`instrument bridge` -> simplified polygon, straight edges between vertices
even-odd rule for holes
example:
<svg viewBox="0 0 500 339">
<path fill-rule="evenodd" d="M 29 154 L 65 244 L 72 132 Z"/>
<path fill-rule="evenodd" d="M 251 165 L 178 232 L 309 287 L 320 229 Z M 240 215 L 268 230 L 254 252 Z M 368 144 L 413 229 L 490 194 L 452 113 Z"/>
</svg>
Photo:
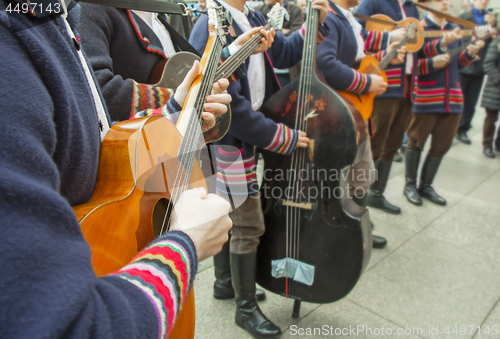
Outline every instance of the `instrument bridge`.
<svg viewBox="0 0 500 339">
<path fill-rule="evenodd" d="M 294 202 L 296 201 L 282 199 L 281 201 L 281 205 L 284 206 L 294 207 L 307 210 L 315 211 L 317 208 L 317 203 L 303 202 Z"/>
</svg>

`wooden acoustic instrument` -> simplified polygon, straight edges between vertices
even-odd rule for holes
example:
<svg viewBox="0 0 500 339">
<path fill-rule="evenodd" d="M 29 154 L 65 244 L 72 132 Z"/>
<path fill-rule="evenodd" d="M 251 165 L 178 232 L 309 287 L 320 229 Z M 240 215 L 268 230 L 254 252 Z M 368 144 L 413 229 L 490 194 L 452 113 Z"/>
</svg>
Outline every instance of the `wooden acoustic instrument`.
<svg viewBox="0 0 500 339">
<path fill-rule="evenodd" d="M 374 15 L 370 17 L 357 14 L 354 16 L 366 21 L 365 29 L 368 30 L 388 32 L 398 28 L 408 28 L 411 23 L 416 25 L 416 35 L 408 40 L 405 45 L 408 52 L 416 52 L 422 48 L 425 38 L 432 37 L 438 38 L 443 36 L 443 34 L 450 31 L 443 30 L 429 31 L 424 31 L 423 27 L 419 20 L 412 18 L 408 18 L 397 22 L 393 20 L 388 16 L 381 14 Z M 477 35 L 477 28 L 473 29 L 467 30 L 462 30 L 464 36 L 468 36 Z M 485 28 L 481 25 L 481 30 Z"/>
<path fill-rule="evenodd" d="M 403 46 L 410 39 L 416 34 L 417 25 L 410 23 L 405 36 L 392 51 L 387 54 L 380 62 L 372 56 L 367 55 L 363 58 L 357 71 L 366 74 L 373 74 L 381 76 L 386 83 L 388 81 L 384 70 L 397 53 L 397 50 Z M 345 91 L 339 91 L 340 94 L 354 105 L 360 113 L 365 121 L 370 118 L 373 110 L 374 99 L 376 95 L 375 93 L 356 94 L 356 93 Z"/>
<path fill-rule="evenodd" d="M 370 258 L 372 239 L 368 211 L 354 203 L 348 194 L 334 194 L 348 189 L 348 182 L 341 177 L 330 176 L 326 173 L 339 173 L 352 164 L 356 156 L 357 140 L 362 135 L 366 136 L 366 126 L 360 117 L 358 125 L 343 99 L 319 80 L 316 65 L 316 51 L 318 20 L 318 12 L 309 1 L 308 6 L 300 77 L 277 92 L 261 107 L 261 112 L 268 117 L 293 129 L 305 131 L 310 140 L 307 148 L 297 148 L 289 157 L 261 149 L 266 175 L 262 180 L 261 195 L 267 232 L 261 237 L 257 253 L 257 283 L 268 290 L 294 300 L 294 314 L 298 315 L 301 302 L 325 303 L 337 301 L 349 293 L 357 282 Z M 355 126 L 360 126 L 361 130 L 357 131 Z"/>
<path fill-rule="evenodd" d="M 91 249 L 92 265 L 97 275 L 101 276 L 117 271 L 128 264 L 148 243 L 168 230 L 170 213 L 175 203 L 183 191 L 197 187 L 206 187 L 205 179 L 196 159 L 199 154 L 203 105 L 212 88 L 218 63 L 225 39 L 220 19 L 212 2 L 208 4 L 210 21 L 209 26 L 210 36 L 201 63 L 202 72 L 192 84 L 181 114 L 176 125 L 163 116 L 153 116 L 120 122 L 112 126 L 105 136 L 101 145 L 98 174 L 95 191 L 88 202 L 73 208 L 82 230 L 83 234 Z M 170 334 L 170 338 L 193 338 L 195 321 L 194 296 L 192 288 L 187 301 L 179 312 L 174 326 Z"/>
</svg>

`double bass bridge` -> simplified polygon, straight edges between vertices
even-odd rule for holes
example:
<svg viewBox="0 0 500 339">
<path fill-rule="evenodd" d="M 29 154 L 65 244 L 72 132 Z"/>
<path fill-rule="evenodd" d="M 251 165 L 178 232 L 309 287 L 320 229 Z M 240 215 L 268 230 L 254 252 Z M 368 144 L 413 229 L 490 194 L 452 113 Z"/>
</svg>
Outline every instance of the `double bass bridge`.
<svg viewBox="0 0 500 339">
<path fill-rule="evenodd" d="M 316 211 L 317 207 L 317 203 L 316 202 L 312 203 L 308 202 L 294 202 L 296 201 L 282 199 L 281 201 L 281 205 L 283 206 L 294 207 L 298 208 L 312 211 Z"/>
</svg>

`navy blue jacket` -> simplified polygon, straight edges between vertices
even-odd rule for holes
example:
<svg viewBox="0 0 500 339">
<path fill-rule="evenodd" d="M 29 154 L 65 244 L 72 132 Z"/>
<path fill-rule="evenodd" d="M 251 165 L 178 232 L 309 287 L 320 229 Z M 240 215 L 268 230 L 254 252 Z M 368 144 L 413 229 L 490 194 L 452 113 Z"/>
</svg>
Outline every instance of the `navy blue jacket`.
<svg viewBox="0 0 500 339">
<path fill-rule="evenodd" d="M 383 14 L 388 16 L 395 21 L 399 21 L 403 20 L 403 15 L 398 0 L 363 0 L 357 8 L 356 7 L 355 13 L 367 16 L 371 16 L 377 14 Z M 405 88 L 406 62 L 395 65 L 389 64 L 385 70 L 388 80 L 388 88 L 384 94 L 376 96 L 376 98 L 389 98 L 404 97 L 406 92 Z M 407 0 L 402 4 L 407 18 L 411 17 L 419 19 L 419 14 L 417 9 L 412 0 Z M 377 51 L 388 47 L 388 33 L 383 33 L 384 37 L 378 39 L 382 43 L 371 42 L 376 49 L 373 50 Z M 374 38 L 370 36 L 370 32 L 363 31 L 363 34 L 366 40 L 372 41 Z M 416 57 L 414 57 L 413 74 L 416 75 Z M 362 25 L 365 26 L 365 22 L 363 20 L 359 20 Z"/>
<path fill-rule="evenodd" d="M 278 124 L 261 113 L 253 110 L 251 106 L 251 97 L 248 79 L 245 75 L 230 84 L 228 91 L 232 98 L 231 106 L 232 114 L 232 121 L 229 131 L 225 137 L 218 142 L 217 160 L 218 164 L 217 189 L 226 194 L 226 184 L 231 184 L 232 194 L 252 194 L 258 192 L 255 169 L 255 146 L 283 154 L 292 154 L 298 139 L 298 132 L 282 124 Z M 301 59 L 303 46 L 303 33 L 301 28 L 286 38 L 278 31 L 271 47 L 265 54 L 265 97 L 264 102 L 280 89 L 273 67 L 280 68 L 288 68 L 293 66 Z M 203 52 L 208 38 L 208 19 L 207 15 L 202 15 L 197 21 L 192 31 L 189 41 L 198 51 Z M 262 14 L 250 8 L 248 19 L 252 27 L 264 26 L 267 22 Z M 233 19 L 232 27 L 229 27 L 229 32 L 234 31 L 237 36 L 244 33 Z M 235 167 L 243 166 L 246 172 L 237 171 L 233 172 L 228 168 L 231 164 Z M 227 36 L 227 46 L 235 39 L 231 36 Z M 248 66 L 248 59 L 244 66 L 245 71 Z M 242 160 L 237 160 L 240 155 Z"/>
<path fill-rule="evenodd" d="M 357 43 L 351 25 L 347 19 L 333 2 L 330 2 L 330 10 L 327 15 L 325 23 L 330 29 L 330 33 L 317 48 L 317 61 L 318 69 L 325 77 L 326 82 L 336 90 L 347 91 L 363 94 L 367 92 L 371 84 L 371 77 L 358 72 L 353 69 L 356 60 L 357 48 Z"/>
<path fill-rule="evenodd" d="M 163 300 L 157 289 L 147 283 L 149 289 L 141 288 L 142 282 L 126 271 L 97 278 L 91 264 L 91 254 L 71 207 L 86 202 L 92 195 L 96 181 L 100 141 L 97 114 L 88 82 L 78 55 L 75 41 L 68 34 L 62 16 L 52 13 L 35 17 L 6 11 L 8 4 L 15 6 L 16 2 L 0 1 L 0 82 L 1 86 L 0 115 L 0 222 L 0 338 L 158 338 L 161 331 L 166 330 L 167 320 L 158 317 L 163 308 L 152 300 Z M 187 278 L 192 281 L 196 272 L 197 260 L 195 248 L 188 236 L 180 231 L 161 238 L 175 241 L 190 263 Z M 79 6 L 73 4 L 68 16 L 68 21 L 74 31 L 79 17 Z M 164 270 L 165 278 L 172 283 L 171 292 L 180 292 L 180 278 Z M 60 4 L 54 0 L 38 0 L 36 8 L 57 8 Z M 169 309 L 169 314 L 174 315 L 176 310 Z"/>
<path fill-rule="evenodd" d="M 462 113 L 463 97 L 458 78 L 459 65 L 463 67 L 467 66 L 473 59 L 464 51 L 452 58 L 450 63 L 447 67 L 436 69 L 433 66 L 432 56 L 443 53 L 441 49 L 440 44 L 442 39 L 426 38 L 424 46 L 418 53 L 418 78 L 413 90 L 414 98 L 414 104 L 413 109 L 414 113 Z M 421 22 L 425 30 L 441 30 L 439 26 L 426 16 Z M 448 21 L 442 30 L 453 30 L 459 26 Z M 448 46 L 448 50 L 454 49 L 462 45 L 462 40 L 458 40 Z"/>
</svg>

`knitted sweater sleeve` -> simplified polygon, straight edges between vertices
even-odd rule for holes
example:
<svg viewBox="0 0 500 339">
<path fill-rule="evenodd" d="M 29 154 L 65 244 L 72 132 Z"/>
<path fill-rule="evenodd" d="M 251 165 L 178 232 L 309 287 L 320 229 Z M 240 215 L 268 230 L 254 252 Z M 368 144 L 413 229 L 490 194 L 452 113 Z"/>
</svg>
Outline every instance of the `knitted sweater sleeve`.
<svg viewBox="0 0 500 339">
<path fill-rule="evenodd" d="M 373 52 L 377 52 L 383 50 L 387 48 L 389 44 L 389 33 L 385 32 L 374 31 L 370 30 L 370 31 L 363 29 L 362 31 L 363 37 L 365 41 L 365 47 L 367 51 Z M 382 13 L 381 10 L 379 1 L 373 0 L 363 0 L 356 8 L 355 13 L 366 16 L 371 16 L 377 14 Z M 357 19 L 364 28 L 367 22 L 361 19 Z"/>
<path fill-rule="evenodd" d="M 339 51 L 339 43 L 340 29 L 333 19 L 334 15 L 335 14 L 329 13 L 325 21 L 331 32 L 319 46 L 318 44 L 317 55 L 317 59 L 318 67 L 323 73 L 328 84 L 337 90 L 343 90 L 363 94 L 367 92 L 371 84 L 371 79 L 368 75 L 361 73 L 346 65 L 337 57 L 343 51 Z"/>
<path fill-rule="evenodd" d="M 5 1 L 0 1 L 0 57 L 7 61 L 0 71 L 0 81 L 3 89 L 0 110 L 10 114 L 0 114 L 0 132 L 4 140 L 0 145 L 0 262 L 2 269 L 0 276 L 0 304 L 2 308 L 0 323 L 2 338 L 66 337 L 123 338 L 153 338 L 166 337 L 191 286 L 197 267 L 196 250 L 190 238 L 182 232 L 169 233 L 149 246 L 120 271 L 98 278 L 92 269 L 90 252 L 67 198 L 61 195 L 61 169 L 56 162 L 62 144 L 71 147 L 70 151 L 78 151 L 77 145 L 93 144 L 97 151 L 96 139 L 89 143 L 88 136 L 99 137 L 96 133 L 83 133 L 81 140 L 73 137 L 79 129 L 88 130 L 97 126 L 82 123 L 84 116 L 95 112 L 90 110 L 92 99 L 83 82 L 69 81 L 83 78 L 74 76 L 60 60 L 75 64 L 71 40 L 64 38 L 65 28 L 58 17 L 35 27 L 13 33 L 11 27 L 14 19 L 5 14 Z M 63 56 L 51 54 L 55 45 L 67 52 Z M 80 165 L 88 169 L 96 165 L 92 162 Z M 81 72 L 77 68 L 71 67 L 75 73 Z M 57 43 L 50 46 L 49 41 Z"/>
<path fill-rule="evenodd" d="M 117 10 L 90 4 L 84 4 L 79 26 L 83 47 L 94 71 L 109 112 L 112 119 L 118 121 L 126 120 L 133 117 L 139 112 L 148 109 L 154 109 L 164 106 L 172 95 L 174 90 L 163 87 L 140 83 L 130 78 L 126 79 L 115 73 L 110 52 L 113 37 L 116 33 L 116 20 L 113 16 Z"/>
</svg>

